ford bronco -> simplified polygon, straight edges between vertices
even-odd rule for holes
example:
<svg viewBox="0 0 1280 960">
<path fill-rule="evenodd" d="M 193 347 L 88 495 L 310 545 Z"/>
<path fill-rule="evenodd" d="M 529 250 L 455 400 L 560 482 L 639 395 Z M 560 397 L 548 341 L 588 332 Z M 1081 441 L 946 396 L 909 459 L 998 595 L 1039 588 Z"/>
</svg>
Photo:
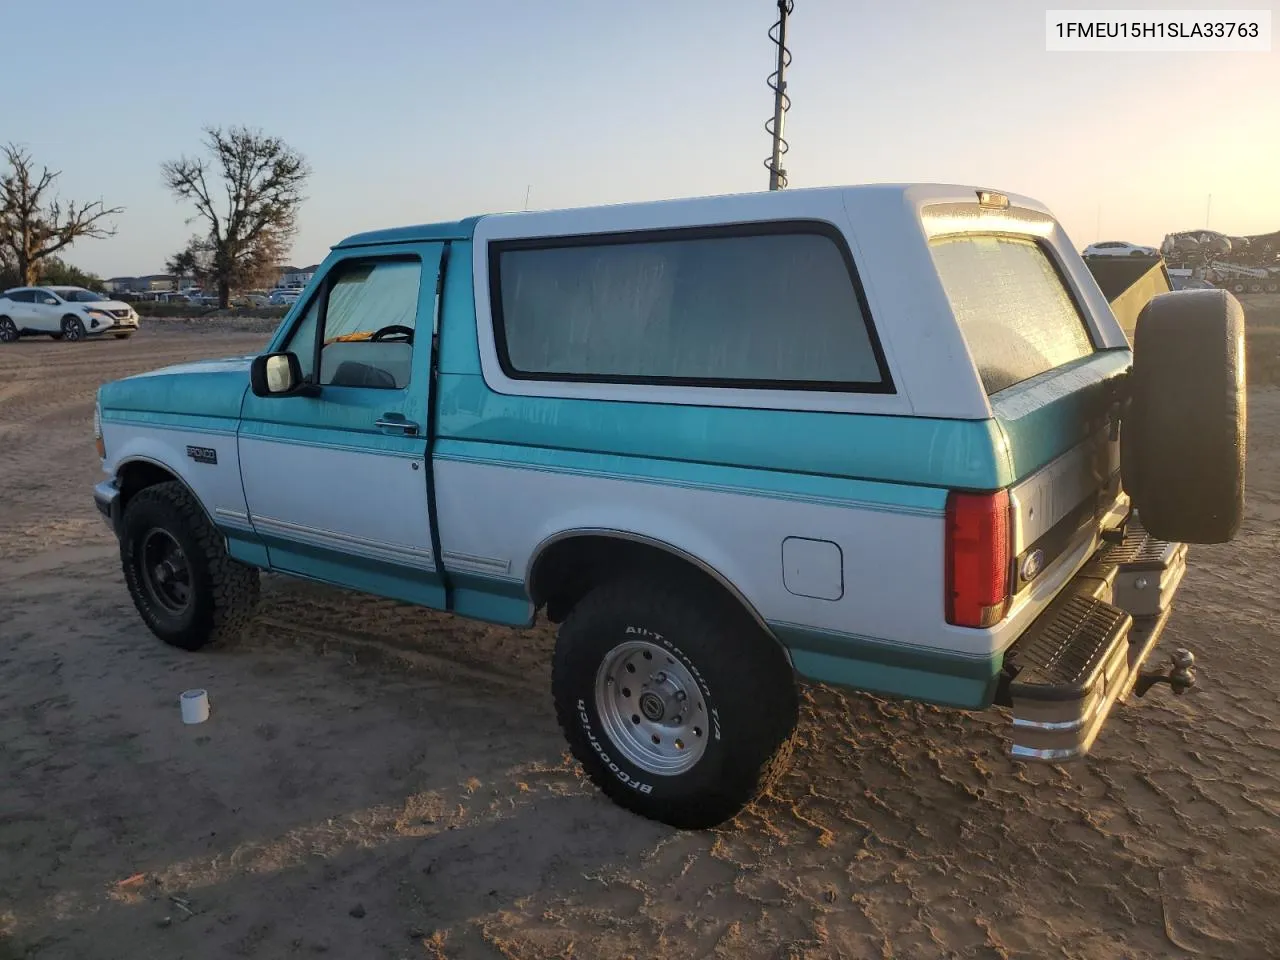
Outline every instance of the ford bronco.
<svg viewBox="0 0 1280 960">
<path fill-rule="evenodd" d="M 119 538 L 125 581 L 143 621 L 163 642 L 194 651 L 241 632 L 258 603 L 259 570 L 275 571 L 521 628 L 541 614 L 559 626 L 552 673 L 554 707 L 573 753 L 607 796 L 635 812 L 684 828 L 710 827 L 734 816 L 783 767 L 798 716 L 797 678 L 968 709 L 1006 707 L 1015 757 L 1058 762 L 1086 754 L 1117 702 L 1163 681 L 1178 693 L 1195 683 L 1193 656 L 1180 650 L 1162 670 L 1153 654 L 1186 568 L 1187 544 L 1229 541 L 1242 520 L 1245 435 L 1243 315 L 1225 291 L 1170 292 L 1150 299 L 1129 341 L 1083 261 L 1046 207 L 1026 197 L 958 186 L 878 184 L 490 216 L 359 234 L 336 244 L 261 356 L 190 363 L 102 385 L 94 421 L 105 476 L 93 496 Z"/>
</svg>

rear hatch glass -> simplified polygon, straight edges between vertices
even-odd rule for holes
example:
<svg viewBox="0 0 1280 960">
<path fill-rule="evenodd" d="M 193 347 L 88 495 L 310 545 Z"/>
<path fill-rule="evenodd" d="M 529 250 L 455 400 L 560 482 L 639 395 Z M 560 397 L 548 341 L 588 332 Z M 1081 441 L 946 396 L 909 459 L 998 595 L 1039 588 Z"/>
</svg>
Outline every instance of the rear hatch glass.
<svg viewBox="0 0 1280 960">
<path fill-rule="evenodd" d="M 948 299 L 987 393 L 993 396 L 993 410 L 1005 436 L 1018 480 L 1011 489 L 1015 512 L 1012 593 L 1022 594 L 1039 572 L 1084 543 L 1119 492 L 1118 448 L 1100 419 L 1108 403 L 1105 378 L 1125 363 L 1123 357 L 1108 365 L 1099 354 L 1099 370 L 1056 383 L 1027 382 L 1060 368 L 1091 363 L 1096 350 L 1083 316 L 1050 254 L 1034 239 L 1005 235 L 955 234 L 932 239 L 931 252 Z M 1040 556 L 1036 563 L 1026 563 L 1033 554 Z"/>
<path fill-rule="evenodd" d="M 1037 241 L 1017 237 L 970 234 L 960 234 L 932 239 L 930 246 L 934 262 L 953 311 L 988 394 L 993 394 L 1016 384 L 1092 354 L 1095 349 L 1084 320 L 1055 265 Z"/>
</svg>

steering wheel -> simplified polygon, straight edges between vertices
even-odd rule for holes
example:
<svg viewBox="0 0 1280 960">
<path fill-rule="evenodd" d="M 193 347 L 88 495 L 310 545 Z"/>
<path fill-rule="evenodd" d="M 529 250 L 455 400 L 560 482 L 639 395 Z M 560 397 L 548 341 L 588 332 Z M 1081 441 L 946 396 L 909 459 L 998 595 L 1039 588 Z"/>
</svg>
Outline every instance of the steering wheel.
<svg viewBox="0 0 1280 960">
<path fill-rule="evenodd" d="M 379 329 L 370 336 L 370 341 L 379 342 L 389 338 L 394 337 L 403 342 L 412 343 L 415 332 L 414 328 L 399 324 L 392 324 Z"/>
</svg>

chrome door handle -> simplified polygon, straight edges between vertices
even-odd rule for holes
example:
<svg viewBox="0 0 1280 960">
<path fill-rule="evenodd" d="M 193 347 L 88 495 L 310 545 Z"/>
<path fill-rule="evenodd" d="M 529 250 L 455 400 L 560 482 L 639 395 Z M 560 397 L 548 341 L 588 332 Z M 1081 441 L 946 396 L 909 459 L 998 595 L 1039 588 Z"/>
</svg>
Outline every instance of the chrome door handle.
<svg viewBox="0 0 1280 960">
<path fill-rule="evenodd" d="M 384 417 L 375 420 L 374 425 L 379 428 L 386 429 L 395 429 L 411 435 L 417 433 L 419 426 L 415 423 L 402 418 L 397 419 Z"/>
</svg>

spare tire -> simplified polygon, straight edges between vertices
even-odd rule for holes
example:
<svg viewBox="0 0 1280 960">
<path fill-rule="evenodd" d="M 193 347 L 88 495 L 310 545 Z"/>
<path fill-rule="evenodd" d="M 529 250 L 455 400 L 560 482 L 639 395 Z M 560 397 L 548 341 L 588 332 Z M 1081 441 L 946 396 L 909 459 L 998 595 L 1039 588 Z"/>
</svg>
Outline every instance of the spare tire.
<svg viewBox="0 0 1280 960">
<path fill-rule="evenodd" d="M 1190 543 L 1221 543 L 1233 539 L 1243 516 L 1246 450 L 1246 385 L 1243 308 L 1233 295 L 1221 290 L 1193 290 L 1157 295 L 1142 309 L 1135 327 L 1129 401 L 1121 423 L 1121 478 L 1146 531 L 1157 539 Z"/>
</svg>

